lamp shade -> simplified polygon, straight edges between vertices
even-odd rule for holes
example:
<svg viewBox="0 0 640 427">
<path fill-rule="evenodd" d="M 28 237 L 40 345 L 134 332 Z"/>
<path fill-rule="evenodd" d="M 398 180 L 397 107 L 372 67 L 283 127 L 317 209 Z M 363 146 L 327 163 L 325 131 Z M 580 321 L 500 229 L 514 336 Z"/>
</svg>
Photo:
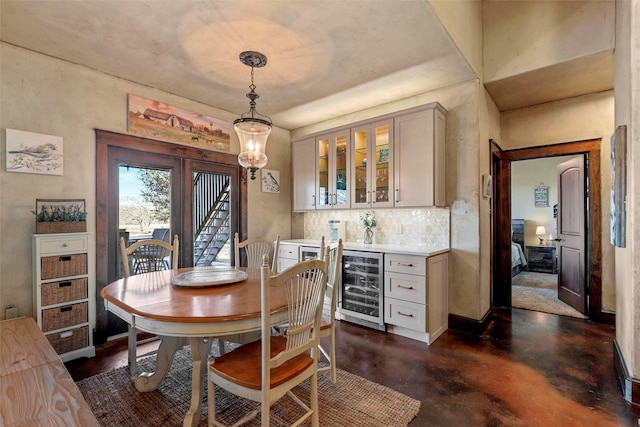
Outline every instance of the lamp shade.
<svg viewBox="0 0 640 427">
<path fill-rule="evenodd" d="M 538 236 L 542 236 L 546 235 L 546 228 L 543 226 L 537 226 L 535 235 L 536 234 Z"/>
<path fill-rule="evenodd" d="M 241 118 L 234 121 L 234 128 L 238 136 L 240 145 L 240 152 L 238 156 L 238 160 L 239 164 L 247 169 L 251 172 L 251 178 L 255 179 L 255 172 L 266 165 L 268 160 L 265 151 L 266 143 L 271 131 L 271 124 L 258 118 Z"/>
</svg>

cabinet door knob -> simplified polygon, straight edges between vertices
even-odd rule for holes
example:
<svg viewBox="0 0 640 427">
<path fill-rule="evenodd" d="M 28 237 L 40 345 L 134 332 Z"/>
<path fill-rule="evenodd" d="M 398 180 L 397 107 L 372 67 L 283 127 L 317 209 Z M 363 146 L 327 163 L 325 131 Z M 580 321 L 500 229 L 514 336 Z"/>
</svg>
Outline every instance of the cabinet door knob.
<svg viewBox="0 0 640 427">
<path fill-rule="evenodd" d="M 64 244 L 63 242 L 61 246 L 66 248 L 67 246 L 68 248 L 68 244 L 65 242 Z"/>
</svg>

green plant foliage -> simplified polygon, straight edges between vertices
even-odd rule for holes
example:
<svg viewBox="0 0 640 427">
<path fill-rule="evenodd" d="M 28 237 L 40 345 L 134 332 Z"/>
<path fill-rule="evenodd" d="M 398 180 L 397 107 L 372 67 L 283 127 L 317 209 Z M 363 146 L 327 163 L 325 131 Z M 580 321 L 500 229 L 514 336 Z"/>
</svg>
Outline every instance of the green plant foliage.
<svg viewBox="0 0 640 427">
<path fill-rule="evenodd" d="M 53 204 L 43 204 L 40 208 L 39 212 L 36 213 L 36 218 L 38 222 L 85 222 L 87 214 L 84 204 L 78 203 L 72 203 L 67 205 Z"/>
</svg>

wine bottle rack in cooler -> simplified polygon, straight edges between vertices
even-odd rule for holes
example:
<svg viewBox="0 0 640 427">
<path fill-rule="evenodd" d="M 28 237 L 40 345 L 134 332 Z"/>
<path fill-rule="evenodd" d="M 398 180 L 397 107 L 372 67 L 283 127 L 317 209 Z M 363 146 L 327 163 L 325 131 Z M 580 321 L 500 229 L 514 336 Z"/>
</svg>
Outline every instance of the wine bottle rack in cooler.
<svg viewBox="0 0 640 427">
<path fill-rule="evenodd" d="M 383 254 L 374 252 L 344 251 L 343 255 L 341 281 L 340 310 L 341 317 L 345 320 L 385 331 L 383 311 Z"/>
</svg>

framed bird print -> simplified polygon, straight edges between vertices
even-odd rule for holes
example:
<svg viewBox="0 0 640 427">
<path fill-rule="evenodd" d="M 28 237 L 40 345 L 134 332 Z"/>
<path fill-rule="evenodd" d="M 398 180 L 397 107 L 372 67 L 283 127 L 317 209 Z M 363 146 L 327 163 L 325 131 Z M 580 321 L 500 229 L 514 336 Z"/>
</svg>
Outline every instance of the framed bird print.
<svg viewBox="0 0 640 427">
<path fill-rule="evenodd" d="M 13 172 L 53 175 L 63 175 L 63 137 L 11 129 L 5 129 L 6 153 L 6 172 Z"/>
<path fill-rule="evenodd" d="M 278 170 L 261 169 L 261 185 L 262 192 L 273 193 L 280 193 L 280 174 Z"/>
</svg>

